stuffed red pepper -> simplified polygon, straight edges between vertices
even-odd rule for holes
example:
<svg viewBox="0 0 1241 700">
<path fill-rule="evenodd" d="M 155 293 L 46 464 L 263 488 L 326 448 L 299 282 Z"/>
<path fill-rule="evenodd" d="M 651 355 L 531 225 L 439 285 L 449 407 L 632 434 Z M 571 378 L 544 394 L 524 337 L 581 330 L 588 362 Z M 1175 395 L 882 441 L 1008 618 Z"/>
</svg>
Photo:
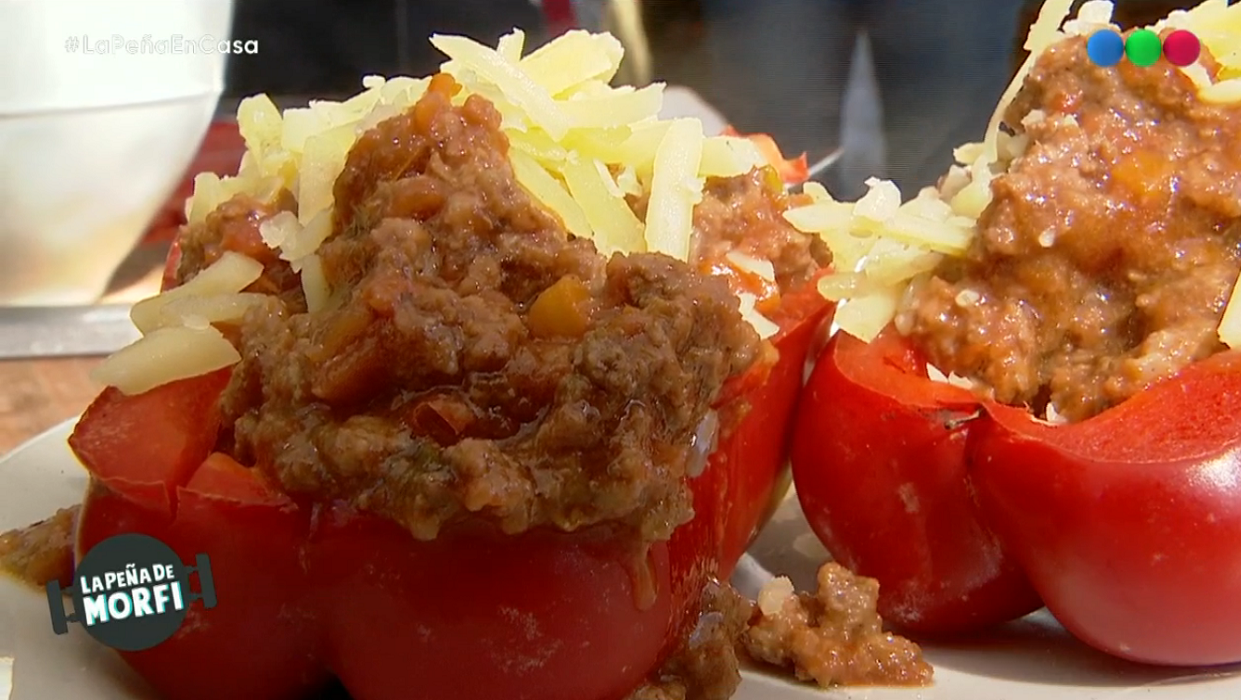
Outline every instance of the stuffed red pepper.
<svg viewBox="0 0 1241 700">
<path fill-rule="evenodd" d="M 637 90 L 609 88 L 621 51 L 611 36 L 572 32 L 530 53 L 516 31 L 494 49 L 457 36 L 432 39 L 451 59 L 433 79 L 367 79 L 365 92 L 347 101 L 279 112 L 265 96 L 245 100 L 237 116 L 248 148 L 237 177 L 199 176 L 161 294 L 134 307 L 133 319 L 145 337 L 105 361 L 97 376 L 109 385 L 79 421 L 69 443 L 92 477 L 77 527 L 78 554 L 120 532 L 153 534 L 186 558 L 209 553 L 220 603 L 212 610 L 193 608 L 177 636 L 151 649 L 122 655 L 158 692 L 171 700 L 225 697 L 302 698 L 337 679 L 356 700 L 421 697 L 618 700 L 675 670 L 683 686 L 731 693 L 737 667 L 685 662 L 713 634 L 718 590 L 782 490 L 787 431 L 811 334 L 833 307 L 810 284 L 831 262 L 826 245 L 783 220 L 790 198 L 760 149 L 746 138 L 705 137 L 697 119 L 658 120 L 660 85 Z"/>
<path fill-rule="evenodd" d="M 787 215 L 804 230 L 820 231 L 835 252 L 838 271 L 820 284 L 827 297 L 844 301 L 836 316 L 840 329 L 820 357 L 800 402 L 793 455 L 796 488 L 811 523 L 838 561 L 882 583 L 880 610 L 906 628 L 931 633 L 965 631 L 1012 619 L 1045 604 L 1070 631 L 1101 650 L 1142 662 L 1194 665 L 1241 661 L 1241 582 L 1234 563 L 1241 552 L 1241 362 L 1241 305 L 1234 292 L 1241 263 L 1241 40 L 1241 8 L 1211 1 L 1149 29 L 1168 46 L 1193 38 L 1202 48 L 1191 64 L 1170 54 L 1151 65 L 1098 65 L 1088 46 L 1094 33 L 1121 31 L 1110 24 L 1111 3 L 1089 2 L 1061 29 L 1070 2 L 1046 4 L 1026 46 L 1032 54 L 1004 98 L 984 142 L 958 148 L 959 162 L 939 184 L 903 205 L 891 184 L 875 182 L 869 195 L 854 205 L 822 200 Z"/>
</svg>

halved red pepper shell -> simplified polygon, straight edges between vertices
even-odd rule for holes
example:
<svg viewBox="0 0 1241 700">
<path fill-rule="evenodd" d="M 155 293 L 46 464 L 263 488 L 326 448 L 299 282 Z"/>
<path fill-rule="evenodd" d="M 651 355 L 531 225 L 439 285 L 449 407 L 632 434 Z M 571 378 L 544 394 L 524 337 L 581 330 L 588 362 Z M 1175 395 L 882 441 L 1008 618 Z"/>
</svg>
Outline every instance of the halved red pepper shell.
<svg viewBox="0 0 1241 700">
<path fill-rule="evenodd" d="M 809 522 L 834 556 L 844 564 L 881 582 L 880 612 L 911 631 L 958 632 L 983 628 L 1033 610 L 1041 599 L 1066 628 L 1087 643 L 1116 656 L 1147 663 L 1197 666 L 1241 661 L 1241 470 L 1241 353 L 1231 350 L 1197 363 L 1112 409 L 1073 425 L 1053 425 L 1035 418 L 1025 408 L 978 401 L 969 391 L 927 378 L 925 362 L 907 341 L 890 328 L 870 344 L 839 333 L 820 356 L 799 406 L 792 454 L 796 486 Z"/>
<path fill-rule="evenodd" d="M 1057 427 L 1035 419 L 1024 409 L 987 404 L 985 418 L 972 429 L 969 450 L 971 477 L 988 522 L 1029 576 L 1053 614 L 1080 639 L 1108 653 L 1139 662 L 1192 666 L 1241 662 L 1241 353 L 1231 350 L 1192 365 L 1121 404 L 1083 422 Z"/>
<path fill-rule="evenodd" d="M 832 306 L 816 294 L 788 296 L 772 363 L 752 370 L 762 381 L 739 377 L 735 398 L 718 409 L 735 417 L 703 475 L 691 482 L 696 517 L 643 557 L 604 527 L 571 533 L 531 532 L 514 538 L 469 525 L 449 527 L 434 541 L 421 543 L 393 524 L 337 503 L 295 504 L 230 457 L 213 451 L 220 422 L 214 406 L 228 379 L 228 370 L 168 384 L 131 398 L 111 389 L 103 392 L 76 427 L 70 444 L 93 477 L 77 531 L 79 553 L 116 533 L 143 532 L 165 541 L 187 562 L 200 553 L 210 554 L 219 604 L 208 612 L 194 607 L 178 635 L 153 649 L 122 655 L 157 691 L 171 700 L 207 700 L 232 695 L 291 700 L 305 696 L 337 675 L 357 700 L 458 697 L 468 699 L 621 700 L 682 641 L 696 621 L 701 592 L 710 578 L 727 576 L 769 507 L 785 457 L 785 435 L 769 428 L 792 413 L 812 332 Z M 639 606 L 643 586 L 654 592 L 654 598 Z"/>
<path fill-rule="evenodd" d="M 976 416 L 977 400 L 965 389 L 928 379 L 925 362 L 900 335 L 890 328 L 869 344 L 842 332 L 833 336 L 819 358 L 802 394 L 795 421 L 791 455 L 795 487 L 808 522 L 838 563 L 880 582 L 879 611 L 886 621 L 914 633 L 959 633 L 983 628 L 1030 613 L 1042 605 L 1023 574 L 984 522 L 975 503 L 966 462 L 966 441 Z"/>
</svg>

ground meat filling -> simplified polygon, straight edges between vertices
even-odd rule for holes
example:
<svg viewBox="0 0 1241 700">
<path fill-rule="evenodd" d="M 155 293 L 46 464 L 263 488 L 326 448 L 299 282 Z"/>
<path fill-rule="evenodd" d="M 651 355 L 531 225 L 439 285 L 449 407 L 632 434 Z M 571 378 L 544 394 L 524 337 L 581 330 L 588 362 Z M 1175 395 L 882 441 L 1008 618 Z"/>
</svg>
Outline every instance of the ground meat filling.
<svg viewBox="0 0 1241 700">
<path fill-rule="evenodd" d="M 632 694 L 627 700 L 728 700 L 741 682 L 740 667 L 747 661 L 793 671 L 797 679 L 824 687 L 870 685 L 923 686 L 932 682 L 933 670 L 916 643 L 886 631 L 877 610 L 878 581 L 855 575 L 835 562 L 828 562 L 818 570 L 816 593 L 796 593 L 788 579 L 776 579 L 765 586 L 756 605 L 727 586 L 711 586 L 704 592 L 703 609 L 698 625 L 683 648 L 664 666 L 663 673 Z"/>
<path fill-rule="evenodd" d="M 1105 69 L 1089 61 L 1083 36 L 1056 45 L 1041 57 L 1005 118 L 1031 137 L 1027 151 L 993 182 L 994 200 L 979 220 L 979 233 L 965 259 L 946 262 L 926 284 L 914 288 L 897 320 L 941 370 L 977 379 L 1001 402 L 1029 405 L 1037 414 L 1049 407 L 1070 421 L 1090 417 L 1223 348 L 1215 333 L 1241 262 L 1241 105 L 1207 105 L 1197 98 L 1192 81 L 1164 61 L 1145 69 L 1125 62 Z"/>
<path fill-rule="evenodd" d="M 664 539 L 693 516 L 686 474 L 695 434 L 727 379 L 748 369 L 760 346 L 724 279 L 699 274 L 685 264 L 655 253 L 603 258 L 589 241 L 574 238 L 515 181 L 496 109 L 478 96 L 455 108 L 442 81 L 413 110 L 383 122 L 360 138 L 335 186 L 336 216 L 334 234 L 318 249 L 333 295 L 329 308 L 307 314 L 281 298 L 246 318 L 238 335 L 242 359 L 221 402 L 226 430 L 220 446 L 244 463 L 255 464 L 293 496 L 344 500 L 405 525 L 419 538 L 434 538 L 444 525 L 467 516 L 490 522 L 509 534 L 544 525 L 569 530 L 604 522 L 630 527 L 646 541 Z"/>
<path fill-rule="evenodd" d="M 79 506 L 58 510 L 53 516 L 24 528 L 17 529 L 0 534 L 0 571 L 7 572 L 19 580 L 40 588 L 50 581 L 58 581 L 62 588 L 72 587 L 74 540 Z"/>
<path fill-rule="evenodd" d="M 760 300 L 767 300 L 767 308 L 776 306 L 779 295 L 805 285 L 821 270 L 831 266 L 831 250 L 820 237 L 801 232 L 786 221 L 783 215 L 795 201 L 800 204 L 805 195 L 788 195 L 773 168 L 767 167 L 733 177 L 709 179 L 706 183 L 702 200 L 694 207 L 691 257 L 701 272 L 726 277 L 735 291 L 753 294 Z M 739 253 L 754 259 L 771 262 L 774 279 L 769 280 L 740 269 L 729 261 L 730 253 Z M 644 196 L 630 199 L 630 204 L 639 217 L 645 217 L 648 202 Z"/>
<path fill-rule="evenodd" d="M 736 269 L 727 269 L 718 264 L 734 251 L 757 259 L 771 261 L 775 272 L 774 289 L 758 292 L 761 297 L 794 289 L 808 283 L 817 271 L 830 265 L 832 256 L 826 244 L 819 236 L 803 234 L 782 218 L 789 204 L 777 177 L 773 184 L 770 170 L 756 170 L 746 175 L 711 180 L 707 184 L 703 200 L 694 210 L 694 258 L 711 265 L 713 273 L 736 276 Z M 734 286 L 745 287 L 744 280 L 734 280 Z"/>
<path fill-rule="evenodd" d="M 819 569 L 815 594 L 795 593 L 787 580 L 768 585 L 760 595 L 755 616 L 743 640 L 745 649 L 752 658 L 777 666 L 792 668 L 797 678 L 826 687 L 841 685 L 926 685 L 934 673 L 915 643 L 886 631 L 877 610 L 879 585 L 876 580 L 857 576 L 838 564 L 829 562 Z"/>
<path fill-rule="evenodd" d="M 224 252 L 229 251 L 242 254 L 264 264 L 262 276 L 243 291 L 279 296 L 291 311 L 305 312 L 305 303 L 298 276 L 287 262 L 279 259 L 279 253 L 266 245 L 260 236 L 260 224 L 281 211 L 294 211 L 296 203 L 291 193 L 285 190 L 280 192 L 273 203 L 265 203 L 244 195 L 237 196 L 221 204 L 202 221 L 185 227 L 178 239 L 179 259 L 174 277 L 177 284 L 183 284 L 203 269 L 217 261 Z"/>
<path fill-rule="evenodd" d="M 727 700 L 733 696 L 741 682 L 739 641 L 744 634 L 754 611 L 754 604 L 727 585 L 711 584 L 703 592 L 700 616 L 694 629 L 681 647 L 649 682 L 633 692 L 627 700 Z"/>
</svg>

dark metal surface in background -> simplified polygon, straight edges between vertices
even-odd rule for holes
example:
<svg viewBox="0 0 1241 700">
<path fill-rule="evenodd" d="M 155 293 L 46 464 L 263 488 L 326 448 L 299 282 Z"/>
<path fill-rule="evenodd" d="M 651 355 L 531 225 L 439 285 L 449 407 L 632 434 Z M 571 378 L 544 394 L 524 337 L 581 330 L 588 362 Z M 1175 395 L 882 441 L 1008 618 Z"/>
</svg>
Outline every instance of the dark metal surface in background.
<svg viewBox="0 0 1241 700">
<path fill-rule="evenodd" d="M 38 307 L 0 307 L 0 360 L 58 357 L 87 356 L 104 356 L 122 348 L 141 337 L 129 318 L 131 306 L 127 304 L 109 304 L 93 306 Z"/>
</svg>

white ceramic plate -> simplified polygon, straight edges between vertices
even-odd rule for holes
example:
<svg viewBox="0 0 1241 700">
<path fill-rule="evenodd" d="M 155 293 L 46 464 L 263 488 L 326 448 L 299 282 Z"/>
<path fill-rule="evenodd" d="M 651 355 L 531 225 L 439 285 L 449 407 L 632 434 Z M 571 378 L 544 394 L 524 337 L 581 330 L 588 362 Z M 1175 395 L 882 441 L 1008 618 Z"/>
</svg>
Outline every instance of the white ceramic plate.
<svg viewBox="0 0 1241 700">
<path fill-rule="evenodd" d="M 735 700 L 1032 700 L 1053 697 L 1057 700 L 1165 700 L 1188 697 L 1197 700 L 1235 700 L 1241 696 L 1241 668 L 1191 672 L 1143 667 L 1115 660 L 1081 645 L 1064 632 L 1046 613 L 1037 613 L 983 639 L 961 644 L 926 646 L 927 657 L 936 667 L 935 685 L 920 689 L 866 689 L 825 693 L 757 673 L 748 673 Z M 152 700 L 152 696 L 109 650 L 96 644 L 75 624 L 67 636 L 56 636 L 51 629 L 45 595 L 0 576 L 0 700 Z M 86 476 L 65 443 L 72 422 L 59 425 L 0 460 L 0 531 L 33 522 L 77 501 L 83 493 Z M 826 557 L 807 529 L 793 498 L 789 498 L 752 550 L 740 573 L 740 588 L 753 587 L 763 568 L 791 575 L 801 585 Z"/>
</svg>

